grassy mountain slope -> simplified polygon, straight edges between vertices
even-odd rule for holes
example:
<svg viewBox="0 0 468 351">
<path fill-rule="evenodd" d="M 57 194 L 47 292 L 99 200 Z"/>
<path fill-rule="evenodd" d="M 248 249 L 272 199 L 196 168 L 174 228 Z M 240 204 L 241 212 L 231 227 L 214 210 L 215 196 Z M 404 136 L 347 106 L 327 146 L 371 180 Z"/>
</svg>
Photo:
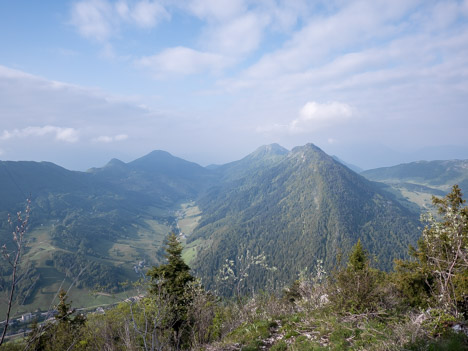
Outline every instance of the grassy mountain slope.
<svg viewBox="0 0 468 351">
<path fill-rule="evenodd" d="M 303 147 L 298 147 L 272 161 L 267 159 L 263 167 L 256 167 L 254 172 L 249 162 L 244 162 L 244 176 L 212 189 L 198 203 L 204 215 L 189 242 L 201 242 L 194 267 L 203 277 L 208 285 L 213 284 L 213 279 L 227 258 L 241 265 L 239 258 L 248 250 L 254 255 L 265 253 L 269 265 L 279 268 L 273 277 L 282 283 L 293 280 L 303 267 L 312 267 L 318 259 L 323 259 L 327 268 L 331 268 L 336 262 L 336 256 L 340 251 L 345 252 L 361 237 L 368 245 L 368 249 L 377 256 L 381 266 L 388 268 L 392 263 L 393 258 L 405 254 L 408 244 L 417 238 L 416 220 L 407 210 L 382 192 L 373 184 L 336 161 L 311 143 Z M 266 284 L 267 275 L 260 269 L 253 270 L 248 282 L 258 287 Z M 209 242 L 209 246 L 201 244 Z"/>
</svg>

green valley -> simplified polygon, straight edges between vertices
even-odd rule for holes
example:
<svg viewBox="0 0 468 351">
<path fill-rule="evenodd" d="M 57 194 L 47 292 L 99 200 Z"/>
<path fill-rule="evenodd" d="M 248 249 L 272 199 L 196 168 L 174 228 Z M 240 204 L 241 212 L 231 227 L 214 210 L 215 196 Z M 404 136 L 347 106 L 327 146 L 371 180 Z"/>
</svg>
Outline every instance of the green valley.
<svg viewBox="0 0 468 351">
<path fill-rule="evenodd" d="M 70 288 L 70 295 L 79 307 L 111 303 L 134 293 L 121 283 L 134 281 L 143 276 L 148 268 L 162 262 L 164 239 L 170 231 L 176 232 L 185 245 L 183 256 L 208 288 L 216 288 L 226 262 L 231 261 L 236 275 L 255 258 L 260 263 L 249 268 L 249 276 L 242 284 L 242 289 L 277 288 L 289 284 L 305 269 L 310 271 L 317 261 L 323 261 L 327 271 L 336 266 L 339 255 L 348 251 L 358 239 L 363 240 L 377 259 L 379 267 L 390 270 L 394 258 L 406 257 L 408 244 L 414 244 L 418 236 L 418 217 L 422 206 L 433 195 L 443 195 L 451 182 L 467 180 L 465 161 L 442 161 L 366 171 L 361 174 L 373 181 L 368 181 L 312 144 L 287 150 L 276 144 L 261 147 L 241 160 L 218 166 L 205 168 L 158 150 L 127 164 L 114 158 L 107 165 L 84 172 L 70 171 L 50 163 L 24 162 L 0 162 L 0 241 L 12 249 L 10 230 L 6 222 L 7 214 L 21 210 L 26 197 L 31 193 L 32 207 L 27 247 L 21 264 L 25 279 L 18 291 L 16 312 L 47 308 L 60 286 Z M 3 266 L 2 285 L 8 284 L 8 267 Z M 233 285 L 222 289 L 227 294 L 232 294 Z"/>
</svg>

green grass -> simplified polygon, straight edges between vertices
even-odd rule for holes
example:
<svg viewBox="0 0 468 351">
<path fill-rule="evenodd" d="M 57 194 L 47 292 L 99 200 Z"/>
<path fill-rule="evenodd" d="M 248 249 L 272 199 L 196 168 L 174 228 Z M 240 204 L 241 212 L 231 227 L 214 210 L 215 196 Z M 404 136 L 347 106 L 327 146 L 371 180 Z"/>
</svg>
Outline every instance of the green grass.
<svg viewBox="0 0 468 351">
<path fill-rule="evenodd" d="M 420 192 L 410 191 L 404 188 L 399 188 L 403 197 L 404 197 L 409 201 L 415 203 L 421 208 L 425 209 L 429 209 L 432 208 L 432 194 L 428 193 L 424 193 Z"/>
<path fill-rule="evenodd" d="M 196 240 L 185 246 L 182 255 L 182 257 L 186 263 L 190 266 L 196 259 L 198 252 L 202 249 L 210 246 L 212 241 L 200 238 Z"/>
<path fill-rule="evenodd" d="M 274 322 L 270 321 L 263 320 L 259 320 L 251 323 L 245 323 L 236 329 L 228 335 L 225 341 L 230 342 L 234 342 L 239 343 L 243 345 L 242 350 L 249 350 L 254 351 L 259 350 L 262 345 L 262 341 L 270 336 L 270 329 L 273 325 Z"/>
<path fill-rule="evenodd" d="M 179 216 L 178 221 L 179 228 L 181 232 L 188 236 L 192 234 L 194 229 L 198 224 L 201 217 L 201 213 L 200 209 L 196 206 L 194 202 L 181 204 L 181 208 L 178 212 Z"/>
<path fill-rule="evenodd" d="M 67 290 L 72 286 L 68 294 L 73 302 L 73 306 L 79 308 L 111 304 L 121 301 L 130 296 L 137 295 L 136 291 L 131 289 L 127 292 L 109 296 L 96 294 L 92 289 L 80 289 L 73 286 L 73 282 L 52 266 L 46 262 L 51 261 L 53 252 L 58 250 L 66 251 L 54 246 L 49 234 L 52 230 L 53 221 L 37 227 L 26 234 L 28 242 L 26 251 L 22 259 L 22 263 L 33 262 L 40 276 L 34 295 L 23 305 L 13 307 L 13 314 L 17 316 L 27 312 L 32 312 L 38 310 L 47 310 L 54 307 L 54 298 L 60 288 Z M 159 259 L 157 252 L 170 230 L 169 226 L 160 223 L 153 219 L 146 219 L 143 224 L 135 227 L 135 235 L 127 239 L 119 239 L 115 242 L 100 240 L 93 243 L 93 249 L 100 254 L 102 258 L 90 257 L 90 259 L 107 263 L 122 269 L 124 280 L 133 281 L 138 278 L 133 270 L 133 266 L 142 259 L 147 259 L 147 265 L 153 265 L 158 263 Z M 4 315 L 7 305 L 2 303 L 0 307 L 0 315 Z"/>
<path fill-rule="evenodd" d="M 191 245 L 190 247 L 186 247 L 183 252 L 182 257 L 182 258 L 186 264 L 190 265 L 195 259 L 197 255 L 197 250 L 195 246 Z"/>
</svg>

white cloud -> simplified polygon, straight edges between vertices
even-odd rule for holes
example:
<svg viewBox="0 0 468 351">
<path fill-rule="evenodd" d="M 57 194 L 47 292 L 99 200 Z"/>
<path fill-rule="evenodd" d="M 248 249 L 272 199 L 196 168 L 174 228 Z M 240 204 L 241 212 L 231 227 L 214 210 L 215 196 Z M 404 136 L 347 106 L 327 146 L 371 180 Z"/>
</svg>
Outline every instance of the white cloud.
<svg viewBox="0 0 468 351">
<path fill-rule="evenodd" d="M 125 135 L 119 133 L 119 129 L 131 130 L 134 120 L 146 116 L 152 116 L 156 113 L 151 109 L 139 107 L 141 101 L 138 96 L 124 98 L 120 96 L 114 96 L 97 89 L 83 87 L 56 81 L 52 81 L 9 68 L 0 65 L 0 116 L 6 116 L 1 119 L 0 140 L 6 142 L 15 138 L 32 137 L 47 137 L 55 140 L 72 142 L 89 140 L 96 135 L 116 135 L 116 141 L 125 139 Z"/>
<path fill-rule="evenodd" d="M 80 34 L 85 37 L 98 40 L 100 41 L 108 39 L 111 35 L 114 27 L 116 23 L 113 17 L 113 9 L 108 1 L 100 0 L 85 0 L 73 4 L 72 8 L 71 23 L 76 26 Z"/>
<path fill-rule="evenodd" d="M 293 134 L 297 134 L 311 132 L 337 125 L 352 118 L 353 114 L 353 110 L 350 105 L 340 102 L 330 102 L 322 104 L 314 101 L 306 103 L 301 109 L 297 118 L 286 124 L 280 124 L 278 123 L 270 125 L 258 127 L 257 132 L 269 133 L 270 132 L 285 132 Z M 335 141 L 332 139 L 328 139 L 329 144 Z"/>
<path fill-rule="evenodd" d="M 283 47 L 264 56 L 247 70 L 246 75 L 253 78 L 269 77 L 284 73 L 299 72 L 304 69 L 314 66 L 322 62 L 328 55 L 333 54 L 335 49 L 339 52 L 346 52 L 347 48 L 351 48 L 371 40 L 384 40 L 398 29 L 392 24 L 406 14 L 414 5 L 415 1 L 400 2 L 396 1 L 389 2 L 379 1 L 368 2 L 364 1 L 349 2 L 336 12 L 329 16 L 317 16 L 308 18 L 303 27 L 292 35 L 291 39 L 284 43 Z"/>
<path fill-rule="evenodd" d="M 204 35 L 202 36 L 203 40 L 210 49 L 214 51 L 233 56 L 241 56 L 258 48 L 261 41 L 264 30 L 269 21 L 268 17 L 249 12 L 230 20 L 216 26 L 207 28 Z"/>
<path fill-rule="evenodd" d="M 128 139 L 128 135 L 124 134 L 121 134 L 114 136 L 114 140 L 117 141 L 122 141 Z"/>
<path fill-rule="evenodd" d="M 70 23 L 75 26 L 80 34 L 89 39 L 105 42 L 118 32 L 123 23 L 129 23 L 144 28 L 151 28 L 157 25 L 161 21 L 170 17 L 170 16 L 163 6 L 156 1 L 143 0 L 139 1 L 131 1 L 121 0 L 117 2 L 113 2 L 109 0 L 83 0 L 72 4 Z"/>
<path fill-rule="evenodd" d="M 286 32 L 295 26 L 299 18 L 307 19 L 313 11 L 313 7 L 318 5 L 318 3 L 305 0 L 295 0 L 297 1 L 283 0 L 276 1 L 265 1 L 261 3 L 265 8 L 264 10 L 271 16 L 271 25 L 274 30 Z"/>
<path fill-rule="evenodd" d="M 167 11 L 158 3 L 154 1 L 153 2 L 147 1 L 138 1 L 135 5 L 131 13 L 131 17 L 136 24 L 141 27 L 148 28 L 154 27 L 160 20 L 165 19 L 170 17 Z"/>
<path fill-rule="evenodd" d="M 94 142 L 105 143 L 109 143 L 117 141 L 123 141 L 127 139 L 128 139 L 128 135 L 124 134 L 117 134 L 119 135 L 111 136 L 100 136 L 93 139 Z"/>
<path fill-rule="evenodd" d="M 339 102 L 331 102 L 322 104 L 312 101 L 306 103 L 300 111 L 298 118 L 292 121 L 289 125 L 289 130 L 294 133 L 298 133 L 312 131 L 333 125 L 349 119 L 353 114 L 352 108 L 347 104 Z"/>
<path fill-rule="evenodd" d="M 92 140 L 96 142 L 109 143 L 113 141 L 113 138 L 108 136 L 100 136 Z"/>
<path fill-rule="evenodd" d="M 41 137 L 52 135 L 58 141 L 62 141 L 72 143 L 76 143 L 79 139 L 79 133 L 77 129 L 71 128 L 65 128 L 54 126 L 48 125 L 43 127 L 31 126 L 22 129 L 4 130 L 0 136 L 0 140 L 8 140 L 18 138 Z"/>
<path fill-rule="evenodd" d="M 187 9 L 199 18 L 206 19 L 210 21 L 223 21 L 234 17 L 244 12 L 246 8 L 245 2 L 242 0 L 193 0 L 188 2 Z"/>
<path fill-rule="evenodd" d="M 4 66 L 0 65 L 0 78 L 13 79 L 35 79 L 37 78 L 33 75 L 29 74 L 19 70 L 14 69 Z"/>
<path fill-rule="evenodd" d="M 184 47 L 176 47 L 172 48 L 169 48 L 156 55 L 142 58 L 136 61 L 136 64 L 150 69 L 155 75 L 157 77 L 165 76 L 167 74 L 179 74 L 186 75 L 204 72 L 215 72 L 220 70 L 229 65 L 230 60 L 220 55 L 211 53 L 198 51 Z"/>
</svg>

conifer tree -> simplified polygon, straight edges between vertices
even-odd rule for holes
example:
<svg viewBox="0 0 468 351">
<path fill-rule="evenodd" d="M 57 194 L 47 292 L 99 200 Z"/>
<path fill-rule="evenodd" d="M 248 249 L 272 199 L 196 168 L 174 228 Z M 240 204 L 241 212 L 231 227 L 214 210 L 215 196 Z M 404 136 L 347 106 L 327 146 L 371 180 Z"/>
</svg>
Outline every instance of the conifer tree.
<svg viewBox="0 0 468 351">
<path fill-rule="evenodd" d="M 57 351 L 74 349 L 82 336 L 82 332 L 86 321 L 85 315 L 79 314 L 74 316 L 75 310 L 67 300 L 67 293 L 61 289 L 58 295 L 59 301 L 56 307 L 57 313 L 55 316 L 55 323 L 51 322 L 47 322 L 40 327 L 37 323 L 33 323 L 30 334 L 27 339 L 27 349 L 37 351 Z"/>
<path fill-rule="evenodd" d="M 359 239 L 355 246 L 353 248 L 349 258 L 348 267 L 355 271 L 361 271 L 365 269 L 368 264 L 369 258 L 368 260 L 367 254 L 362 245 L 360 239 Z"/>
<path fill-rule="evenodd" d="M 332 283 L 330 287 L 329 296 L 330 300 L 338 310 L 355 313 L 360 313 L 366 311 L 372 311 L 378 309 L 378 303 L 380 299 L 378 285 L 381 279 L 382 272 L 372 268 L 370 264 L 369 255 L 362 245 L 360 239 L 352 248 L 346 267 L 332 273 Z"/>
<path fill-rule="evenodd" d="M 168 237 L 166 247 L 165 247 L 167 263 L 150 269 L 147 274 L 151 278 L 150 293 L 155 299 L 164 299 L 170 306 L 170 315 L 166 321 L 166 327 L 171 328 L 174 332 L 174 342 L 176 345 L 187 342 L 188 337 L 187 324 L 187 311 L 192 299 L 189 290 L 190 285 L 195 279 L 190 273 L 190 267 L 182 260 L 182 252 L 183 248 L 176 235 L 172 232 Z"/>
<path fill-rule="evenodd" d="M 148 273 L 152 282 L 150 292 L 157 293 L 162 289 L 168 294 L 177 300 L 183 297 L 188 284 L 194 280 L 194 278 L 190 273 L 190 267 L 182 260 L 182 252 L 183 248 L 177 237 L 173 232 L 168 237 L 165 252 L 166 250 L 165 258 L 167 259 L 167 263 L 151 269 Z"/>
</svg>

